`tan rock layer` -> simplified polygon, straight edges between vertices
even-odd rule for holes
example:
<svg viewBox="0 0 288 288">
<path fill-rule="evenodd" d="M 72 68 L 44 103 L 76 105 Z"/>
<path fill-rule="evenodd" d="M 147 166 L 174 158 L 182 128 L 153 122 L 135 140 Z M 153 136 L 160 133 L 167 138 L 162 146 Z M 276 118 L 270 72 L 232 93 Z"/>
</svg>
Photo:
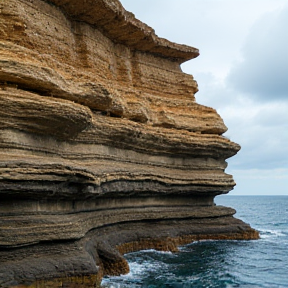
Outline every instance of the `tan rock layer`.
<svg viewBox="0 0 288 288">
<path fill-rule="evenodd" d="M 175 207 L 152 207 L 126 208 L 125 207 L 118 209 L 108 209 L 89 212 L 84 212 L 75 214 L 49 215 L 9 216 L 0 216 L 0 225 L 1 229 L 0 242 L 0 246 L 5 247 L 19 246 L 38 243 L 42 241 L 47 241 L 79 239 L 83 238 L 90 230 L 108 225 L 127 222 L 154 220 L 164 220 L 171 219 L 172 214 L 174 219 L 190 219 L 213 218 L 226 216 L 236 214 L 234 209 L 222 207 L 189 207 L 185 206 Z"/>
<path fill-rule="evenodd" d="M 180 45 L 158 37 L 153 29 L 135 18 L 133 14 L 128 12 L 124 9 L 119 1 L 115 0 L 111 0 L 91 1 L 85 2 L 80 5 L 78 1 L 52 0 L 52 2 L 66 12 L 70 17 L 90 24 L 97 27 L 102 27 L 103 32 L 111 39 L 117 42 L 136 50 L 151 53 L 180 61 L 186 61 L 199 55 L 198 49 L 184 45 Z"/>
<path fill-rule="evenodd" d="M 193 54 L 197 49 L 174 44 L 152 35 L 151 29 L 124 11 L 119 1 L 97 1 L 95 9 L 91 1 L 83 3 L 70 1 L 60 2 L 54 1 L 63 11 L 40 0 L 31 1 L 27 0 L 12 0 L 8 3 L 0 3 L 1 11 L 0 25 L 2 33 L 0 48 L 0 81 L 11 83 L 25 89 L 36 91 L 41 94 L 71 100 L 97 110 L 103 111 L 139 122 L 149 123 L 153 125 L 183 129 L 221 134 L 227 130 L 222 120 L 214 110 L 194 103 L 194 94 L 198 90 L 197 85 L 192 76 L 182 73 L 178 62 L 165 53 L 179 54 L 180 59 L 183 53 Z M 121 44 L 108 34 L 109 28 L 114 34 L 121 33 L 118 29 L 125 32 L 125 44 L 132 40 L 145 50 Z M 115 15 L 105 25 L 106 32 L 101 31 L 101 24 L 96 24 L 97 17 L 106 19 L 106 13 Z M 86 14 L 73 15 L 72 8 L 77 14 L 83 9 L 87 12 L 98 11 L 89 21 Z M 152 43 L 156 46 L 161 42 L 164 46 L 155 54 L 153 48 L 143 44 L 142 42 Z M 131 24 L 140 33 L 132 34 L 120 23 Z M 149 33 L 144 37 L 140 36 L 141 33 Z M 66 13 L 70 14 L 70 18 L 65 17 Z M 87 18 L 84 22 L 81 17 Z M 214 124 L 208 125 L 211 120 Z M 84 6 L 89 5 L 90 9 Z M 183 111 L 178 113 L 179 109 Z"/>
</svg>

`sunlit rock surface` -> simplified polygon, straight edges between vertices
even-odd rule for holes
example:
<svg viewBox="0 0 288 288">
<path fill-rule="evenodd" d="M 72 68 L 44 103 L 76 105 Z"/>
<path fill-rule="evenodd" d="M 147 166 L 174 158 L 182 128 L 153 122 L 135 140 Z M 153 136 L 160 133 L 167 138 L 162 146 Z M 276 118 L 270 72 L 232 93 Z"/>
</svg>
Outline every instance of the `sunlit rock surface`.
<svg viewBox="0 0 288 288">
<path fill-rule="evenodd" d="M 258 233 L 240 220 L 233 218 L 234 209 L 214 205 L 214 196 L 230 192 L 235 184 L 231 175 L 225 174 L 226 159 L 236 154 L 240 146 L 221 136 L 227 129 L 221 118 L 214 109 L 197 104 L 194 95 L 199 89 L 193 77 L 182 72 L 179 64 L 198 56 L 198 49 L 173 43 L 158 37 L 153 29 L 136 19 L 132 13 L 126 12 L 118 0 L 92 0 L 88 1 L 64 0 L 2 0 L 0 4 L 0 204 L 0 287 L 27 285 L 22 287 L 63 287 L 69 283 L 77 283 L 79 287 L 97 287 L 103 275 L 126 273 L 130 269 L 122 254 L 148 248 L 176 251 L 178 246 L 199 239 L 257 239 Z"/>
</svg>

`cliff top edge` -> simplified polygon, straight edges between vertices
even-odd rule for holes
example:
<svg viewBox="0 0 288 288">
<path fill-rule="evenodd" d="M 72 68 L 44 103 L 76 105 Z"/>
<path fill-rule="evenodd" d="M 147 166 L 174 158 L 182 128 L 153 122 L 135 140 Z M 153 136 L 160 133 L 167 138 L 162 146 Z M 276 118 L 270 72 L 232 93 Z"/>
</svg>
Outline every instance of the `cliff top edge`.
<svg viewBox="0 0 288 288">
<path fill-rule="evenodd" d="M 146 24 L 137 19 L 133 13 L 126 11 L 119 0 L 85 0 L 81 1 L 77 0 L 44 0 L 58 7 L 68 15 L 72 19 L 76 21 L 83 21 L 99 29 L 113 41 L 127 46 L 134 50 L 152 53 L 165 58 L 169 58 L 180 63 L 180 64 L 191 59 L 196 58 L 199 54 L 199 49 L 182 44 L 178 44 L 157 36 L 154 30 Z"/>
</svg>

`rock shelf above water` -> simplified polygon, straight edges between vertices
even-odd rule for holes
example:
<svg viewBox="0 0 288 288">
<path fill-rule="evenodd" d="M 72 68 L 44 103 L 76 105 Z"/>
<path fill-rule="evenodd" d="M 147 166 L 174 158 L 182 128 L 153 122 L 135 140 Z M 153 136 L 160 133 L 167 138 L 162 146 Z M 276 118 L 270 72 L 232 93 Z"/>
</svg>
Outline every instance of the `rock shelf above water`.
<svg viewBox="0 0 288 288">
<path fill-rule="evenodd" d="M 0 287 L 61 287 L 73 283 L 74 287 L 97 287 L 103 275 L 127 273 L 130 268 L 122 255 L 128 252 L 150 248 L 175 251 L 179 245 L 202 239 L 258 239 L 258 233 L 247 224 L 233 217 L 235 209 L 214 205 L 214 196 L 228 193 L 235 185 L 232 176 L 225 173 L 226 159 L 236 154 L 241 149 L 239 145 L 222 136 L 227 128 L 215 110 L 196 103 L 195 95 L 199 88 L 192 75 L 182 73 L 180 64 L 199 55 L 198 49 L 173 43 L 156 35 L 154 30 L 134 17 L 132 13 L 126 11 L 118 0 L 9 0 L 0 2 L 0 229 Z"/>
</svg>

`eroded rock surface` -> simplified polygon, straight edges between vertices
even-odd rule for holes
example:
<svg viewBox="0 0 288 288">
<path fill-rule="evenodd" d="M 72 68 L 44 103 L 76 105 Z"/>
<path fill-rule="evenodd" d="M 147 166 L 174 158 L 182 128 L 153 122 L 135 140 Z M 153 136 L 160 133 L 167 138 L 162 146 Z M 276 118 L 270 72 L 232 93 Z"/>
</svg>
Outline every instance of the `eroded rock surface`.
<svg viewBox="0 0 288 288">
<path fill-rule="evenodd" d="M 126 12 L 118 0 L 77 1 L 73 0 L 5 0 L 0 2 L 0 228 L 0 287 L 23 285 L 37 287 L 62 287 L 68 283 L 78 283 L 78 287 L 96 287 L 104 274 L 126 273 L 129 268 L 122 254 L 131 251 L 148 248 L 176 251 L 178 245 L 201 239 L 257 239 L 258 233 L 240 220 L 233 218 L 234 209 L 215 206 L 213 200 L 216 195 L 228 193 L 235 184 L 231 175 L 225 173 L 226 159 L 236 154 L 241 147 L 222 136 L 227 129 L 221 118 L 214 109 L 197 104 L 194 95 L 199 89 L 193 77 L 182 72 L 179 64 L 199 55 L 198 49 L 173 43 L 158 37 L 153 29 L 136 19 L 132 13 Z"/>
</svg>

